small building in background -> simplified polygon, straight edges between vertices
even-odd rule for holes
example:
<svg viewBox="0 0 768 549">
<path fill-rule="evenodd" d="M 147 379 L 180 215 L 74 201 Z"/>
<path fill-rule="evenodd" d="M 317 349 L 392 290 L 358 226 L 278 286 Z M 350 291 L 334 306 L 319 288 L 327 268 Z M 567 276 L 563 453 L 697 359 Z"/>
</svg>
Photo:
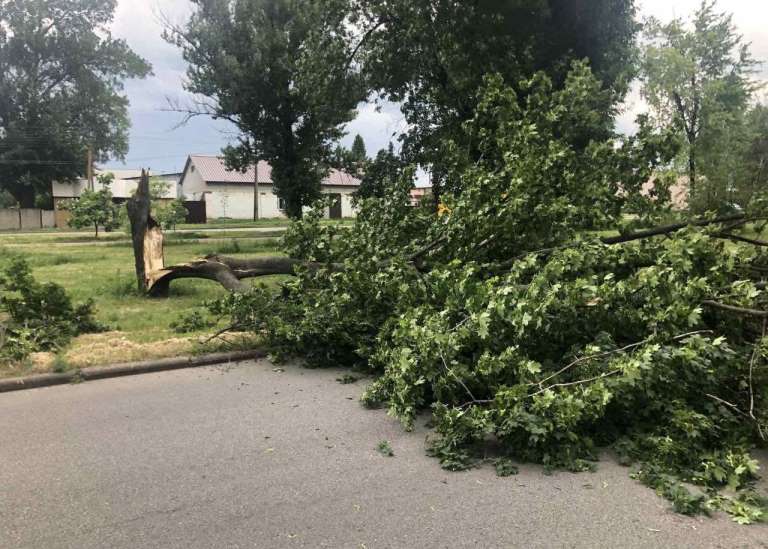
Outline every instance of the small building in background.
<svg viewBox="0 0 768 549">
<path fill-rule="evenodd" d="M 422 201 L 429 197 L 431 198 L 432 194 L 432 187 L 416 187 L 410 190 L 411 205 L 416 206 L 420 205 Z"/>
<path fill-rule="evenodd" d="M 687 176 L 679 176 L 673 184 L 669 187 L 671 205 L 673 210 L 681 211 L 687 209 L 689 205 L 689 181 Z M 654 190 L 656 182 L 656 175 L 642 185 L 641 193 L 645 196 L 651 196 Z"/>
<path fill-rule="evenodd" d="M 141 170 L 124 170 L 96 169 L 94 177 L 94 190 L 99 192 L 103 187 L 98 178 L 100 175 L 111 174 L 115 177 L 108 186 L 116 203 L 122 203 L 128 200 L 136 191 L 141 175 Z M 59 209 L 59 205 L 69 200 L 79 198 L 83 191 L 89 188 L 88 179 L 80 178 L 73 182 L 52 182 L 52 193 L 55 209 Z M 165 185 L 160 201 L 170 201 L 181 197 L 179 183 L 182 174 L 178 173 L 160 174 L 154 174 L 150 173 L 150 177 L 155 180 L 162 181 Z"/>
<path fill-rule="evenodd" d="M 94 172 L 94 190 L 99 191 L 104 187 L 99 181 L 98 176 L 111 173 L 114 177 L 108 187 L 115 203 L 121 204 L 127 201 L 136 191 L 141 175 L 141 170 L 126 170 L 98 169 Z M 85 190 L 89 188 L 89 181 L 85 178 L 80 178 L 72 182 L 63 182 L 53 181 L 52 186 L 52 194 L 57 227 L 67 227 L 70 215 L 65 206 L 69 201 L 78 199 Z M 160 202 L 168 202 L 181 197 L 179 183 L 182 173 L 150 174 L 151 179 L 164 182 Z"/>
<path fill-rule="evenodd" d="M 260 219 L 286 218 L 284 202 L 275 195 L 271 174 L 271 167 L 267 162 L 261 161 L 258 166 L 258 185 L 254 166 L 249 167 L 245 172 L 228 170 L 222 157 L 207 155 L 189 155 L 179 185 L 180 191 L 187 201 L 201 201 L 205 203 L 206 215 L 208 219 L 228 218 L 233 219 L 253 219 L 256 208 Z M 361 184 L 359 179 L 347 173 L 333 169 L 321 183 L 321 193 L 337 198 L 334 205 L 329 208 L 326 214 L 329 218 L 337 219 L 354 217 L 356 213 L 352 203 L 352 197 Z M 258 195 L 254 194 L 257 185 Z"/>
</svg>

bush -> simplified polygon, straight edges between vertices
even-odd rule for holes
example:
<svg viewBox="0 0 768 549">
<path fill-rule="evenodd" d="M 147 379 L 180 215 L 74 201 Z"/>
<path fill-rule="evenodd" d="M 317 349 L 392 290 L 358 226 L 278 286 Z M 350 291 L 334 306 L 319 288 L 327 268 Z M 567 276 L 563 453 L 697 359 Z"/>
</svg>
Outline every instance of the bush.
<svg viewBox="0 0 768 549">
<path fill-rule="evenodd" d="M 195 310 L 190 312 L 179 315 L 177 319 L 171 322 L 170 327 L 175 333 L 182 334 L 191 333 L 205 330 L 211 328 L 216 325 L 216 321 L 209 318 L 201 311 Z"/>
<path fill-rule="evenodd" d="M 99 175 L 99 182 L 102 187 L 100 191 L 84 190 L 78 199 L 70 201 L 67 207 L 71 214 L 69 225 L 74 228 L 94 227 L 96 238 L 99 234 L 99 227 L 103 227 L 107 232 L 119 227 L 121 223 L 120 214 L 121 208 L 113 202 L 113 198 L 109 186 L 114 178 L 113 173 Z"/>
<path fill-rule="evenodd" d="M 175 199 L 166 204 L 160 204 L 153 208 L 153 215 L 164 230 L 175 229 L 177 225 L 184 222 L 188 214 L 187 210 L 182 199 Z"/>
<path fill-rule="evenodd" d="M 3 317 L 0 321 L 0 358 L 15 361 L 25 359 L 31 352 L 55 351 L 63 347 L 74 337 L 83 333 L 101 331 L 102 327 L 93 319 L 93 305 L 91 301 L 78 305 L 73 305 L 70 298 L 61 286 L 51 283 L 41 284 L 34 279 L 26 262 L 19 258 L 13 258 L 0 274 L 0 313 Z"/>
</svg>

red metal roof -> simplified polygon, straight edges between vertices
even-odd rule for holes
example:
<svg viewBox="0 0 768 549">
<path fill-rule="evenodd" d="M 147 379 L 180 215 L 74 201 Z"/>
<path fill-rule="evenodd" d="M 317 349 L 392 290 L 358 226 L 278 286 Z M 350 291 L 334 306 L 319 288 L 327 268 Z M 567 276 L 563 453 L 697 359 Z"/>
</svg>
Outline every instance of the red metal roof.
<svg viewBox="0 0 768 549">
<path fill-rule="evenodd" d="M 200 155 L 190 155 L 190 162 L 200 174 L 207 183 L 254 183 L 254 167 L 250 166 L 246 172 L 227 170 L 224 161 L 223 157 Z M 360 180 L 347 173 L 332 169 L 321 184 L 327 186 L 339 186 L 356 187 L 360 185 Z M 271 184 L 271 166 L 265 161 L 260 161 L 258 172 L 259 183 Z"/>
</svg>

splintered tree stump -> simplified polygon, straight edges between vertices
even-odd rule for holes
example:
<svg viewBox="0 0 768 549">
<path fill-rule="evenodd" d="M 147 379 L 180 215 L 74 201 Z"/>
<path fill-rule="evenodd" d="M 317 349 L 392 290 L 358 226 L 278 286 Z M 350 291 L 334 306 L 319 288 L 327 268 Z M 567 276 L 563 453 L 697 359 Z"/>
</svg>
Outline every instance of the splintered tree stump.
<svg viewBox="0 0 768 549">
<path fill-rule="evenodd" d="M 213 255 L 183 264 L 166 267 L 164 260 L 164 238 L 161 227 L 151 216 L 151 202 L 149 192 L 149 173 L 144 170 L 136 193 L 127 203 L 135 262 L 137 284 L 140 292 L 157 297 L 167 297 L 172 280 L 184 278 L 206 279 L 217 282 L 230 292 L 241 292 L 247 290 L 248 285 L 242 282 L 243 279 L 273 275 L 295 275 L 296 266 L 300 266 L 313 270 L 324 269 L 341 271 L 344 267 L 340 264 L 325 264 L 306 262 L 284 257 L 264 257 L 249 259 L 239 259 Z"/>
<path fill-rule="evenodd" d="M 158 225 L 151 215 L 151 203 L 149 191 L 149 173 L 142 170 L 141 178 L 135 195 L 129 199 L 126 206 L 131 227 L 131 234 L 138 288 L 140 292 L 145 293 L 149 291 L 151 285 L 149 276 L 158 265 L 162 268 L 164 263 L 163 254 L 162 232 L 153 230 Z M 158 238 L 158 232 L 160 242 L 152 245 L 151 240 Z"/>
</svg>

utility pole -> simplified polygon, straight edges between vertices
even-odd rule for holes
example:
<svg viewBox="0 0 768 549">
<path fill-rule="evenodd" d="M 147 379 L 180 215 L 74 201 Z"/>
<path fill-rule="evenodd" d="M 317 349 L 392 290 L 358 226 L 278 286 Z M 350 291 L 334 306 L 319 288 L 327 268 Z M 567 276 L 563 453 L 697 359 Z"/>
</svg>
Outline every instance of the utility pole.
<svg viewBox="0 0 768 549">
<path fill-rule="evenodd" d="M 93 162 L 93 151 L 91 146 L 88 146 L 87 151 L 87 174 L 88 186 L 89 190 L 94 190 L 94 185 Z"/>
<path fill-rule="evenodd" d="M 259 218 L 259 187 L 258 185 L 259 179 L 258 175 L 259 171 L 259 162 L 258 157 L 255 158 L 254 173 L 254 193 L 253 216 L 253 221 L 257 221 Z"/>
</svg>

